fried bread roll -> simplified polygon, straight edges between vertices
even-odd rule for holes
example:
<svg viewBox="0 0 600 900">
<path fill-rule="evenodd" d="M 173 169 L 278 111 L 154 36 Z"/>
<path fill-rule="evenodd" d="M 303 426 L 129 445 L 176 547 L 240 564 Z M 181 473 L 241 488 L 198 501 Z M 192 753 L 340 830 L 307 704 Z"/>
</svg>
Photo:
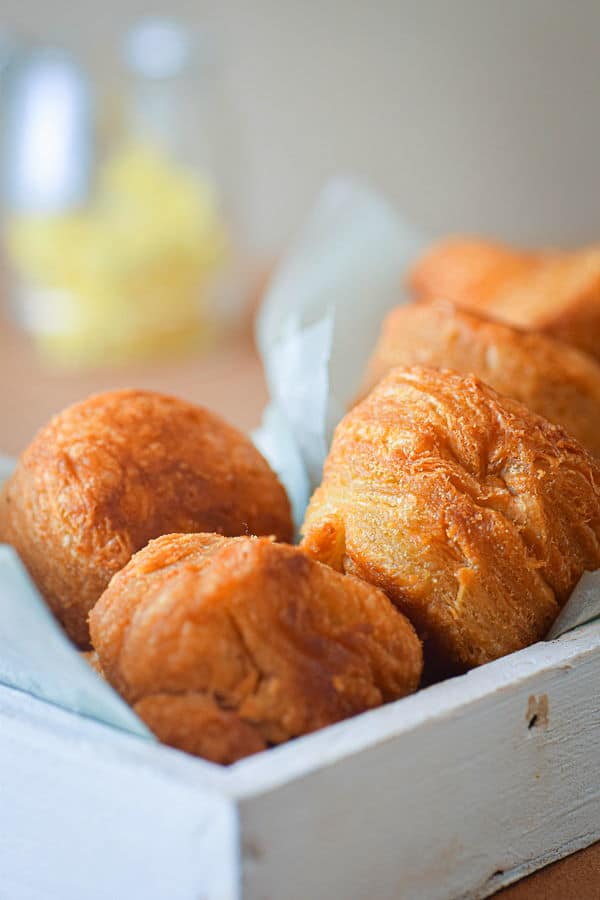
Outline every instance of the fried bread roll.
<svg viewBox="0 0 600 900">
<path fill-rule="evenodd" d="M 393 367 L 417 365 L 451 369 L 464 374 L 472 373 L 501 393 L 521 402 L 534 412 L 563 427 L 596 456 L 600 456 L 600 366 L 591 357 L 564 343 L 535 332 L 529 332 L 461 310 L 449 303 L 432 301 L 398 307 L 389 314 L 384 323 L 379 341 L 368 367 L 363 396 Z"/>
<path fill-rule="evenodd" d="M 584 570 L 600 566 L 600 466 L 571 436 L 514 401 L 501 396 L 473 376 L 463 377 L 447 371 L 414 367 L 393 369 L 364 401 L 347 414 L 337 428 L 321 484 L 311 499 L 303 528 L 305 550 L 310 556 L 379 585 L 411 620 L 425 643 L 426 663 L 440 674 L 462 671 L 528 645 L 544 635 Z"/>
<path fill-rule="evenodd" d="M 600 358 L 600 245 L 569 252 L 527 253 L 484 240 L 453 238 L 433 246 L 415 264 L 409 277 L 409 285 L 416 299 L 444 299 L 515 325 L 545 332 Z"/>
<path fill-rule="evenodd" d="M 418 687 L 422 664 L 421 645 L 411 625 L 379 590 L 355 578 L 344 576 L 309 559 L 299 548 L 275 543 L 265 538 L 224 538 L 216 534 L 167 535 L 148 544 L 116 575 L 90 614 L 90 632 L 104 675 L 164 743 L 224 764 L 409 693 Z"/>
<path fill-rule="evenodd" d="M 130 390 L 98 394 L 65 410 L 39 431 L 0 494 L 0 539 L 14 545 L 38 587 L 72 639 L 83 648 L 89 644 L 87 614 L 112 577 L 150 539 L 165 533 L 211 531 L 227 535 L 252 534 L 274 535 L 288 541 L 293 533 L 289 503 L 281 483 L 248 438 L 208 411 L 177 399 L 151 392 Z"/>
</svg>

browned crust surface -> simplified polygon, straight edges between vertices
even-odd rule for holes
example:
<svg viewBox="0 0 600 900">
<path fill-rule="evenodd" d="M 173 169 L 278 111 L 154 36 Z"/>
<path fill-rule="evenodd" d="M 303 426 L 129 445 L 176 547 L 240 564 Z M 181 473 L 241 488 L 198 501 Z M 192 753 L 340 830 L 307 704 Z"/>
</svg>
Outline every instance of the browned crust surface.
<svg viewBox="0 0 600 900">
<path fill-rule="evenodd" d="M 248 438 L 205 409 L 174 398 L 152 392 L 127 390 L 95 395 L 55 416 L 39 433 L 21 457 L 16 470 L 0 496 L 0 538 L 14 545 L 41 591 L 71 637 L 81 646 L 88 644 L 87 614 L 114 574 L 150 539 L 169 532 L 212 531 L 227 535 L 250 534 L 276 535 L 280 540 L 291 540 L 292 526 L 289 503 L 281 483 Z"/>
<path fill-rule="evenodd" d="M 354 408 L 338 425 L 322 481 L 311 501 L 303 528 L 305 549 L 311 556 L 363 577 L 384 589 L 399 608 L 409 616 L 426 644 L 426 654 L 439 672 L 451 672 L 477 665 L 523 647 L 543 636 L 584 570 L 600 566 L 600 469 L 594 459 L 567 433 L 475 379 L 445 371 L 415 367 L 393 369 L 363 402 Z"/>
<path fill-rule="evenodd" d="M 265 538 L 227 538 L 203 534 L 163 536 L 147 545 L 116 575 L 90 614 L 91 637 L 105 675 L 162 741 L 223 764 L 410 693 L 418 687 L 422 663 L 421 645 L 410 623 L 400 615 L 382 592 L 355 578 L 344 576 L 308 558 L 299 548 L 277 544 Z"/>
<path fill-rule="evenodd" d="M 600 456 L 600 366 L 592 358 L 569 345 L 540 333 L 526 331 L 461 309 L 448 302 L 428 301 L 396 308 L 386 317 L 378 344 L 370 361 L 363 389 L 363 396 L 393 367 L 418 365 L 450 369 L 465 374 L 474 374 L 500 393 L 517 400 L 555 424 L 562 426 L 596 456 Z"/>
<path fill-rule="evenodd" d="M 543 331 L 574 345 L 600 359 L 600 246 L 593 246 L 570 252 L 549 251 L 544 253 L 529 253 L 503 245 L 475 238 L 452 238 L 434 245 L 414 265 L 409 277 L 409 286 L 417 299 L 444 299 L 477 311 L 483 311 L 496 318 L 526 328 Z"/>
</svg>

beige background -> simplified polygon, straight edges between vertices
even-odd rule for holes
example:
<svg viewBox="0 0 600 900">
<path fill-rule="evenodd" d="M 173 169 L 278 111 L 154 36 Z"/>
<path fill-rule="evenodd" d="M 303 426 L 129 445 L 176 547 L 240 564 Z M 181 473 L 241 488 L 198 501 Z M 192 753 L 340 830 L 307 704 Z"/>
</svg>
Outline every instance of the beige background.
<svg viewBox="0 0 600 900">
<path fill-rule="evenodd" d="M 252 246 L 262 250 L 275 249 L 297 221 L 324 179 L 337 170 L 358 172 L 390 193 L 409 217 L 434 233 L 469 228 L 536 243 L 585 241 L 600 233 L 600 4 L 594 0 L 388 0 L 358 3 L 351 0 L 170 0 L 162 6 L 192 22 L 210 21 L 219 36 L 227 62 L 227 81 L 238 112 L 245 184 L 244 201 Z M 29 33 L 71 42 L 96 63 L 107 64 L 119 31 L 140 13 L 161 7 L 143 0 L 1 0 L 2 24 L 18 26 Z"/>
</svg>

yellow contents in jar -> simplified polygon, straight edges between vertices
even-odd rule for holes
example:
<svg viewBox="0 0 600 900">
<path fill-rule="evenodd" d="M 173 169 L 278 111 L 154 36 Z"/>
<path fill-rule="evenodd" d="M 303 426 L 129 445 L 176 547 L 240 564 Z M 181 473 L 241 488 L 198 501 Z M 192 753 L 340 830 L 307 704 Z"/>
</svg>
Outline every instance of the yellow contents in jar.
<svg viewBox="0 0 600 900">
<path fill-rule="evenodd" d="M 209 328 L 206 307 L 207 283 L 227 254 L 227 236 L 213 186 L 208 180 L 164 157 L 156 149 L 139 145 L 122 148 L 101 169 L 96 189 L 87 208 L 65 214 L 15 217 L 8 225 L 8 250 L 29 292 L 27 318 L 44 350 L 63 363 L 91 363 L 130 359 L 176 350 L 207 337 Z"/>
</svg>

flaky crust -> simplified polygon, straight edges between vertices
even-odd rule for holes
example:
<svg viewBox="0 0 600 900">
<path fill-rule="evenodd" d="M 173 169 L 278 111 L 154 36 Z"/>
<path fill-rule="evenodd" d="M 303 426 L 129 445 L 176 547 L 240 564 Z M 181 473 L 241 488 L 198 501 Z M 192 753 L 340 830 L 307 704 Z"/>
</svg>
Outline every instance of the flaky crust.
<svg viewBox="0 0 600 900">
<path fill-rule="evenodd" d="M 205 409 L 155 392 L 128 390 L 95 395 L 55 416 L 39 433 L 21 457 L 16 470 L 0 494 L 0 539 L 14 545 L 40 590 L 72 639 L 84 648 L 89 641 L 87 614 L 114 574 L 150 539 L 165 533 L 211 531 L 227 535 L 251 534 L 274 535 L 281 540 L 290 540 L 293 532 L 288 497 L 275 475 L 248 438 Z"/>
<path fill-rule="evenodd" d="M 370 361 L 362 393 L 363 397 L 392 367 L 418 365 L 449 369 L 466 374 L 472 373 L 501 393 L 521 402 L 534 412 L 563 427 L 596 456 L 600 456 L 600 366 L 591 357 L 564 343 L 536 332 L 530 332 L 470 313 L 446 302 L 428 301 L 396 308 L 386 317 L 378 344 Z"/>
<path fill-rule="evenodd" d="M 325 467 L 323 481 L 311 500 L 303 528 L 305 549 L 311 556 L 380 586 L 412 621 L 425 642 L 426 660 L 440 674 L 464 670 L 525 646 L 544 635 L 583 571 L 600 566 L 600 470 L 594 458 L 565 432 L 470 376 L 464 378 L 451 372 L 416 367 L 394 369 L 338 426 Z"/>
<path fill-rule="evenodd" d="M 600 245 L 569 252 L 550 251 L 542 253 L 523 252 L 507 246 L 473 238 L 452 238 L 433 246 L 415 264 L 409 276 L 409 286 L 417 299 L 444 299 L 524 328 L 543 331 L 600 358 Z"/>
<path fill-rule="evenodd" d="M 160 739 L 183 750 L 225 764 L 411 692 L 418 687 L 422 664 L 421 645 L 410 623 L 398 613 L 382 592 L 357 579 L 341 575 L 309 559 L 299 548 L 275 543 L 265 538 L 228 538 L 201 534 L 164 536 L 149 543 L 114 578 L 90 614 L 90 631 L 104 674 Z"/>
</svg>

